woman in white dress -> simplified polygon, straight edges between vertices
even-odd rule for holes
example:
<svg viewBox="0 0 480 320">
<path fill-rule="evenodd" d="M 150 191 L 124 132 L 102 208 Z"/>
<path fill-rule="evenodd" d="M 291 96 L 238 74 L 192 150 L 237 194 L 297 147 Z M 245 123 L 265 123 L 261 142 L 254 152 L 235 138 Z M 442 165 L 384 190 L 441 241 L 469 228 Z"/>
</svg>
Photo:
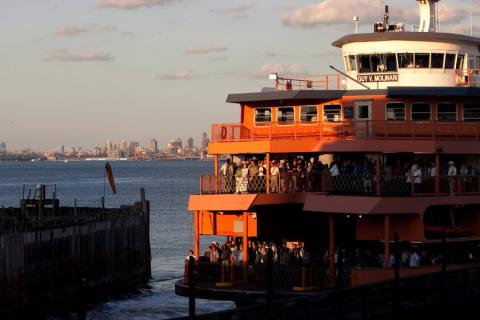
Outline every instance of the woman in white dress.
<svg viewBox="0 0 480 320">
<path fill-rule="evenodd" d="M 249 172 L 248 167 L 246 163 L 244 163 L 241 171 L 242 173 L 240 185 L 240 192 L 242 193 L 246 193 L 248 189 L 248 174 Z"/>
</svg>

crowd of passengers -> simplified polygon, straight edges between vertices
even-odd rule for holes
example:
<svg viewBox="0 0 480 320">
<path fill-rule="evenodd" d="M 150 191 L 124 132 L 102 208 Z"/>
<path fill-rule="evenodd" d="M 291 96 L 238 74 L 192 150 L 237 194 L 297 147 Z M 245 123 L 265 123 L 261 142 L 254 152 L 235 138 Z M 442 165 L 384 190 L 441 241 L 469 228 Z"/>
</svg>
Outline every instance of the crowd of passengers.
<svg viewBox="0 0 480 320">
<path fill-rule="evenodd" d="M 328 250 L 321 253 L 308 250 L 303 242 L 288 242 L 276 243 L 272 241 L 249 241 L 248 250 L 247 265 L 253 269 L 257 266 L 266 265 L 270 256 L 274 266 L 307 267 L 317 267 L 324 270 L 328 274 L 330 255 Z M 334 255 L 336 273 L 343 273 L 347 281 L 352 268 L 384 268 L 385 264 L 383 248 L 372 249 L 358 248 L 348 250 L 336 248 Z M 214 241 L 208 247 L 202 256 L 198 258 L 200 264 L 205 264 L 231 266 L 243 266 L 243 244 L 229 237 L 226 242 L 222 244 Z M 437 251 L 408 245 L 399 251 L 399 267 L 406 268 L 415 268 L 424 266 L 441 265 L 444 256 Z M 469 263 L 480 263 L 480 244 L 471 248 L 451 249 L 445 261 L 450 264 Z M 391 253 L 389 257 L 389 268 L 396 267 L 395 255 Z M 188 260 L 194 253 L 189 251 Z"/>
<path fill-rule="evenodd" d="M 289 160 L 272 160 L 270 170 L 270 188 L 272 193 L 282 192 L 286 193 L 290 192 L 319 191 L 322 182 L 320 178 L 326 174 L 331 178 L 332 183 L 338 187 L 341 177 L 356 177 L 361 179 L 361 191 L 365 193 L 373 193 L 376 180 L 376 166 L 374 161 L 368 158 L 335 160 L 326 165 L 317 158 L 313 157 L 308 160 L 300 158 Z M 267 167 L 266 161 L 254 159 L 244 161 L 237 165 L 229 159 L 220 168 L 219 175 L 224 178 L 221 192 L 234 193 L 264 192 L 266 188 Z M 428 178 L 437 176 L 435 163 L 416 159 L 409 162 L 404 162 L 397 160 L 392 163 L 387 161 L 381 168 L 381 175 L 382 183 L 401 182 L 414 185 L 417 192 L 422 190 L 421 184 L 432 184 L 434 179 Z M 461 175 L 460 184 L 464 191 L 468 191 L 469 185 L 472 181 L 471 177 L 475 175 L 476 171 L 471 164 L 461 163 L 458 169 L 454 161 L 449 161 L 447 166 L 441 166 L 440 176 L 456 177 Z M 454 194 L 457 183 L 451 180 L 450 192 Z"/>
</svg>

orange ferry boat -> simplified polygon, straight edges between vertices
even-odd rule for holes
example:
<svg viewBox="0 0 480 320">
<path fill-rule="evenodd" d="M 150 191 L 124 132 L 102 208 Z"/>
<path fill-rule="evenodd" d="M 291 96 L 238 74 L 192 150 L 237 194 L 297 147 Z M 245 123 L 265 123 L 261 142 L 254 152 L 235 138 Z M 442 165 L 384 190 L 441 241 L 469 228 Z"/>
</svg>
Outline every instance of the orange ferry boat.
<svg viewBox="0 0 480 320">
<path fill-rule="evenodd" d="M 437 32 L 436 5 L 438 0 L 418 0 L 420 8 L 420 28 L 407 33 L 403 24 L 390 24 L 387 8 L 384 21 L 376 23 L 373 33 L 347 35 L 334 42 L 333 46 L 341 49 L 346 71 L 328 75 L 286 77 L 276 74 L 269 75 L 275 86 L 260 92 L 228 95 L 227 102 L 240 105 L 240 124 L 213 124 L 209 154 L 214 156 L 214 175 L 201 177 L 199 194 L 190 196 L 188 207 L 194 218 L 194 256 L 202 257 L 201 236 L 229 236 L 234 243 L 243 245 L 241 260 L 212 265 L 208 259 L 197 263 L 196 293 L 198 297 L 239 301 L 239 293 L 257 292 L 265 277 L 261 271 L 263 266 L 250 261 L 249 241 L 262 241 L 298 247 L 320 257 L 317 265 L 312 262 L 293 267 L 276 265 L 274 279 L 276 292 L 290 294 L 331 287 L 338 278 L 340 264 L 346 261 L 340 255 L 378 252 L 376 263 L 349 264 L 345 285 L 357 286 L 394 278 L 393 264 L 403 263 L 392 258 L 392 244 L 396 234 L 406 255 L 416 252 L 426 263 L 399 265 L 401 277 L 439 271 L 438 260 L 427 256 L 444 256 L 448 246 L 450 267 L 475 263 L 475 251 L 480 241 L 480 64 L 480 38 L 463 35 Z M 233 166 L 255 159 L 264 161 L 264 174 L 235 174 Z M 176 285 L 177 294 L 186 295 L 187 278 Z M 285 169 L 286 163 L 301 163 L 301 170 Z M 232 157 L 228 164 L 219 163 L 219 157 Z"/>
</svg>

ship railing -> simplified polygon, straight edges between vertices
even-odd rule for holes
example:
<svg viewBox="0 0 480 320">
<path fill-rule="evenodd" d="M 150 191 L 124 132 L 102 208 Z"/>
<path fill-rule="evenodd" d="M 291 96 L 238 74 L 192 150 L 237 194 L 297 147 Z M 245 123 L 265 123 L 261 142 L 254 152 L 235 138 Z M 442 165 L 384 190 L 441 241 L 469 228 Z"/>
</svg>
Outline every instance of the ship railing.
<svg viewBox="0 0 480 320">
<path fill-rule="evenodd" d="M 466 141 L 480 141 L 480 127 L 477 122 L 451 121 L 453 122 L 441 121 L 380 120 L 357 120 L 325 122 L 314 120 L 312 121 L 299 121 L 267 122 L 260 124 L 213 124 L 211 135 L 213 143 L 233 142 L 299 140 L 307 139 L 326 140 L 362 140 L 366 139 L 379 140 L 443 140 Z"/>
<path fill-rule="evenodd" d="M 342 77 L 338 74 L 322 74 L 318 75 L 307 75 L 289 76 L 278 78 L 276 81 L 276 91 L 304 90 L 340 90 L 343 88 L 342 83 Z"/>
<path fill-rule="evenodd" d="M 211 263 L 207 261 L 196 261 L 194 266 L 195 270 L 195 282 L 199 284 L 206 283 L 227 283 L 231 285 L 240 284 L 245 285 L 245 284 L 261 286 L 265 284 L 267 280 L 267 263 L 251 264 L 235 263 L 231 261 L 220 261 L 217 263 Z M 329 280 L 327 270 L 324 266 L 314 263 L 304 264 L 300 263 L 290 264 L 273 263 L 273 281 L 277 287 L 289 288 L 296 287 L 323 287 L 327 285 Z M 188 274 L 189 263 L 185 262 L 184 282 L 188 283 Z"/>
<path fill-rule="evenodd" d="M 267 193 L 267 176 L 244 177 L 226 176 L 200 176 L 200 194 L 251 194 L 318 192 L 343 195 L 384 196 L 443 196 L 476 195 L 480 194 L 480 176 L 474 175 L 444 176 L 416 176 L 383 174 L 378 178 L 374 173 L 356 174 L 341 174 L 333 177 L 329 172 L 280 172 L 279 175 L 270 176 L 269 189 Z"/>
<path fill-rule="evenodd" d="M 471 87 L 480 87 L 480 69 L 472 68 L 464 70 L 458 70 L 454 73 L 455 81 L 458 84 L 462 86 Z"/>
</svg>

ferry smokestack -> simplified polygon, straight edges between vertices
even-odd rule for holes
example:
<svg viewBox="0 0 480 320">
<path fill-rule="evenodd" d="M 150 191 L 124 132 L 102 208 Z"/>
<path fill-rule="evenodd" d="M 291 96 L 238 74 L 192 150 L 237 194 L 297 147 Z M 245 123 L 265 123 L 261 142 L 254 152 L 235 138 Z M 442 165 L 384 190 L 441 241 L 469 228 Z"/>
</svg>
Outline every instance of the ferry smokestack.
<svg viewBox="0 0 480 320">
<path fill-rule="evenodd" d="M 437 27 L 437 15 L 436 4 L 441 0 L 416 0 L 419 4 L 420 8 L 420 22 L 418 32 L 436 32 L 437 30 L 436 25 Z"/>
</svg>

